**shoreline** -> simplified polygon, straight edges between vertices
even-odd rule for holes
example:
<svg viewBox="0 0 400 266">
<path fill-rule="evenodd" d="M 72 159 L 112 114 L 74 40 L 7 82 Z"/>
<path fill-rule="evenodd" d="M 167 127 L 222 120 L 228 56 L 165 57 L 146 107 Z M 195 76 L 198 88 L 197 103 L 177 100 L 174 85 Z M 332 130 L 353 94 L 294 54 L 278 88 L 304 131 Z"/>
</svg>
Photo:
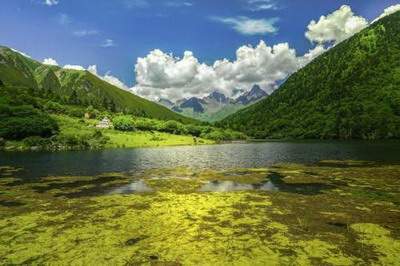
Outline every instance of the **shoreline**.
<svg viewBox="0 0 400 266">
<path fill-rule="evenodd" d="M 35 146 L 27 146 L 20 141 L 7 141 L 10 142 L 15 143 L 15 146 L 6 143 L 5 147 L 0 147 L 0 152 L 8 153 L 31 152 L 53 152 L 78 151 L 99 151 L 117 149 L 127 149 L 150 148 L 176 147 L 193 146 L 221 145 L 232 144 L 244 144 L 267 143 L 301 143 L 305 144 L 328 143 L 336 142 L 339 143 L 377 143 L 375 144 L 384 143 L 399 143 L 400 141 L 396 139 L 384 140 L 363 140 L 359 139 L 347 140 L 338 140 L 302 139 L 267 139 L 263 140 L 259 139 L 237 140 L 229 141 L 217 141 L 197 138 L 197 142 L 193 142 L 169 143 L 167 139 L 164 140 L 167 142 L 159 141 L 152 141 L 156 143 L 143 143 L 135 145 L 129 144 L 128 145 L 124 144 L 109 143 L 102 146 L 96 147 L 70 146 L 59 146 L 54 148 Z M 139 131 L 137 132 L 133 132 L 127 133 L 121 132 L 118 134 L 139 135 L 145 135 L 150 132 L 144 131 Z M 187 140 L 192 139 L 196 139 L 191 136 L 183 135 L 176 135 L 170 134 L 170 135 Z"/>
</svg>

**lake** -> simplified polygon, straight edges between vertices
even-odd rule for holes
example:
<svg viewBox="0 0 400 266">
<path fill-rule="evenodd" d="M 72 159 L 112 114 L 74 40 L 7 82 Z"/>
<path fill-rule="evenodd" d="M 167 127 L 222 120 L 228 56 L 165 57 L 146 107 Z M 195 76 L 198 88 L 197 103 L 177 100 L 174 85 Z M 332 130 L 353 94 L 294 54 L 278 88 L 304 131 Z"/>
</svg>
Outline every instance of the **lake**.
<svg viewBox="0 0 400 266">
<path fill-rule="evenodd" d="M 106 172 L 132 172 L 155 168 L 172 168 L 182 166 L 198 169 L 219 169 L 264 167 L 279 163 L 313 163 L 323 160 L 357 160 L 396 163 L 400 162 L 400 142 L 374 142 L 354 141 L 350 142 L 306 141 L 304 142 L 271 142 L 240 144 L 232 144 L 197 146 L 166 147 L 158 148 L 116 149 L 94 151 L 54 152 L 28 152 L 0 153 L 0 165 L 5 165 L 24 168 L 23 176 L 32 178 L 53 175 L 93 175 Z"/>
<path fill-rule="evenodd" d="M 0 153 L 0 265 L 254 265 L 398 265 L 400 261 L 400 142 L 329 142 L 303 141 L 299 142 L 278 142 L 136 149 L 113 149 L 100 151 Z"/>
</svg>

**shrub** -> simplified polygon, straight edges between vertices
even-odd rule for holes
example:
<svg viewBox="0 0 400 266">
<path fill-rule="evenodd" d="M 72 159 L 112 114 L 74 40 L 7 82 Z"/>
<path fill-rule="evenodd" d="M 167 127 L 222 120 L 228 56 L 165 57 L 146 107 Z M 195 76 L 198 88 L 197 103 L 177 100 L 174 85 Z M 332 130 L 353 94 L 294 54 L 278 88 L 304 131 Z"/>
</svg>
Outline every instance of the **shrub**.
<svg viewBox="0 0 400 266">
<path fill-rule="evenodd" d="M 134 121 L 134 125 L 137 129 L 141 130 L 146 131 L 158 130 L 161 131 L 158 125 L 155 121 L 155 120 L 153 121 L 149 119 L 144 119 L 140 118 L 142 119 L 137 119 Z"/>
<path fill-rule="evenodd" d="M 124 131 L 134 131 L 135 129 L 134 122 L 131 116 L 121 115 L 114 118 L 113 121 L 114 128 L 117 130 Z"/>
<path fill-rule="evenodd" d="M 186 128 L 187 133 L 194 136 L 199 137 L 201 135 L 202 131 L 202 127 L 193 125 L 187 125 Z"/>
<path fill-rule="evenodd" d="M 50 139 L 48 138 L 44 138 L 37 136 L 34 136 L 26 138 L 22 141 L 28 146 L 41 146 L 41 147 L 49 145 L 52 143 Z"/>
<path fill-rule="evenodd" d="M 62 105 L 58 103 L 52 101 L 48 101 L 45 105 L 44 103 L 43 109 L 46 111 L 59 114 L 65 112 L 65 107 Z"/>
<path fill-rule="evenodd" d="M 0 106 L 0 137 L 8 139 L 21 139 L 32 136 L 49 137 L 57 133 L 59 129 L 57 122 L 48 115 L 30 106 L 18 106 L 14 107 L 8 106 Z"/>
</svg>

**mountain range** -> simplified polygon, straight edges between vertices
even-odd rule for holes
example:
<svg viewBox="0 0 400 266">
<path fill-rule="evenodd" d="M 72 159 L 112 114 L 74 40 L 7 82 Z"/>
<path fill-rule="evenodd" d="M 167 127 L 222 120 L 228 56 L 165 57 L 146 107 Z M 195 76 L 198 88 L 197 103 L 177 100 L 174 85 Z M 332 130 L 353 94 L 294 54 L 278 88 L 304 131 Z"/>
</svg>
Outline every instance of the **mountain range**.
<svg viewBox="0 0 400 266">
<path fill-rule="evenodd" d="M 219 125 L 239 130 L 257 138 L 291 138 L 336 139 L 377 139 L 400 138 L 400 11 L 379 20 L 352 37 L 336 45 L 288 78 L 286 82 L 282 85 L 268 97 L 247 108 L 243 109 L 221 121 Z"/>
<path fill-rule="evenodd" d="M 178 113 L 197 119 L 204 121 L 213 122 L 220 120 L 229 115 L 268 96 L 268 94 L 257 85 L 255 85 L 248 91 L 236 90 L 236 97 L 231 98 L 216 90 L 207 96 L 202 98 L 194 97 L 179 100 L 175 103 L 167 99 L 161 98 L 158 103 L 165 106 Z"/>
<path fill-rule="evenodd" d="M 63 104 L 82 106 L 92 106 L 100 110 L 106 110 L 114 112 L 122 112 L 135 115 L 163 120 L 174 120 L 186 123 L 191 123 L 196 121 L 176 113 L 165 107 L 137 96 L 129 92 L 123 90 L 105 81 L 101 78 L 87 71 L 67 69 L 56 66 L 42 64 L 11 49 L 0 45 L 0 86 L 3 87 L 1 92 L 4 94 L 6 89 L 10 93 L 20 95 L 22 99 L 24 94 L 28 94 L 40 98 L 54 101 Z"/>
</svg>

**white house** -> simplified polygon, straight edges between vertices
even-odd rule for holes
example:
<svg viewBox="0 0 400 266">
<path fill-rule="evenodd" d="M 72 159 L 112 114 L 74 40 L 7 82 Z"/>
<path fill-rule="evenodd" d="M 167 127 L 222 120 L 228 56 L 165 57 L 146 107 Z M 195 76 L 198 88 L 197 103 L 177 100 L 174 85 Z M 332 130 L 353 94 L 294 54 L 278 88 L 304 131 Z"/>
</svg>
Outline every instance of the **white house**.
<svg viewBox="0 0 400 266">
<path fill-rule="evenodd" d="M 102 119 L 96 126 L 96 128 L 103 129 L 107 129 L 112 127 L 112 124 L 110 120 L 106 117 Z"/>
</svg>

